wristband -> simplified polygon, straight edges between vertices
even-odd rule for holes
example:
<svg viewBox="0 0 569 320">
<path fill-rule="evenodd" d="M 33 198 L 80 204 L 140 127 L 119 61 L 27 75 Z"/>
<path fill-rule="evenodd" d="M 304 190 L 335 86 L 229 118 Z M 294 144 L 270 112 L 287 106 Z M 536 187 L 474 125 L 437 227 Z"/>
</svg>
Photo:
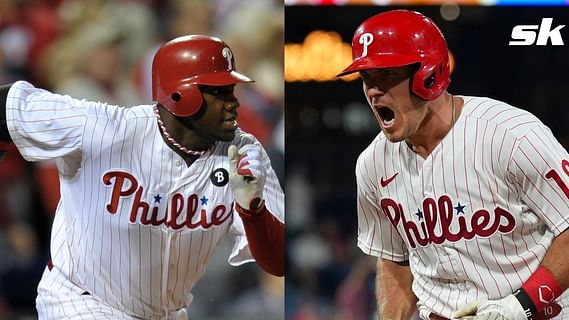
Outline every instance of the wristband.
<svg viewBox="0 0 569 320">
<path fill-rule="evenodd" d="M 538 313 L 542 311 L 553 303 L 557 297 L 561 295 L 563 291 L 550 271 L 545 268 L 540 266 L 522 286 L 522 287 L 515 292 L 514 295 L 518 300 L 526 313 L 526 319 L 534 319 Z"/>
<path fill-rule="evenodd" d="M 534 303 L 526 291 L 522 288 L 521 288 L 517 290 L 512 294 L 517 298 L 525 313 L 526 317 L 526 319 L 531 320 L 535 318 L 535 315 L 537 315 L 537 311 L 536 307 Z"/>
</svg>

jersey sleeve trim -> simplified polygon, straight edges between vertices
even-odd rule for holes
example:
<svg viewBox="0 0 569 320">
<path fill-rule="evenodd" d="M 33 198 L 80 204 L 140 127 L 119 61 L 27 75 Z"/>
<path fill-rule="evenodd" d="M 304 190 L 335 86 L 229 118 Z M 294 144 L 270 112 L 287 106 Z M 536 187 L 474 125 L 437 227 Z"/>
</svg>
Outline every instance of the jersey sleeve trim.
<svg viewBox="0 0 569 320">
<path fill-rule="evenodd" d="M 256 262 L 252 255 L 249 248 L 246 236 L 244 235 L 242 236 L 237 236 L 235 239 L 235 243 L 232 251 L 228 259 L 228 263 L 233 266 L 239 266 L 251 262 Z"/>
<path fill-rule="evenodd" d="M 358 238 L 358 242 L 357 245 L 360 250 L 364 253 L 368 255 L 377 257 L 396 262 L 401 262 L 409 260 L 409 254 L 400 254 L 392 252 L 385 250 L 380 250 L 376 248 L 370 246 L 363 240 Z"/>
</svg>

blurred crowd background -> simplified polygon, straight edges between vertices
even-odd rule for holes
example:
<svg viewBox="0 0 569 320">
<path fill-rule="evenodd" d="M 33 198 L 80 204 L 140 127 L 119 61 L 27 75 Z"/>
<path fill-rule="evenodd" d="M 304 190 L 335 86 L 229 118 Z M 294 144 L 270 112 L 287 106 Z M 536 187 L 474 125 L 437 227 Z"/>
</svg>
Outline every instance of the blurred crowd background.
<svg viewBox="0 0 569 320">
<path fill-rule="evenodd" d="M 153 54 L 160 44 L 177 36 L 191 34 L 206 34 L 220 37 L 232 48 L 238 70 L 256 80 L 256 84 L 237 86 L 237 95 L 240 100 L 239 121 L 241 128 L 255 135 L 268 151 L 274 167 L 284 185 L 284 135 L 283 34 L 284 18 L 282 1 L 268 0 L 0 0 L 0 84 L 26 79 L 37 86 L 78 98 L 105 102 L 126 107 L 151 103 L 150 70 Z M 0 164 L 0 319 L 36 319 L 35 305 L 36 287 L 48 259 L 50 225 L 59 197 L 57 173 L 53 163 L 27 163 L 14 148 Z M 284 312 L 284 279 L 266 275 L 253 263 L 236 268 L 228 266 L 227 259 L 232 244 L 223 241 L 204 277 L 194 290 L 195 299 L 189 310 L 190 319 L 282 319 Z"/>
<path fill-rule="evenodd" d="M 360 23 L 377 13 L 398 8 L 417 10 L 432 18 L 445 34 L 453 59 L 453 72 L 449 92 L 456 95 L 488 96 L 533 112 L 550 128 L 565 148 L 569 148 L 569 113 L 567 98 L 569 59 L 569 31 L 566 26 L 561 31 L 565 44 L 561 46 L 508 46 L 514 25 L 540 25 L 542 18 L 553 18 L 552 29 L 560 25 L 569 25 L 569 7 L 539 7 L 540 1 L 517 1 L 536 5 L 530 7 L 457 5 L 455 1 L 378 1 L 374 3 L 396 3 L 400 6 L 285 6 L 286 173 L 287 223 L 286 320 L 360 320 L 377 319 L 374 292 L 375 259 L 365 255 L 356 247 L 357 227 L 355 164 L 357 157 L 379 132 L 378 125 L 363 95 L 361 80 L 356 77 L 341 80 L 334 77 L 351 62 L 351 42 L 353 34 Z M 371 0 L 296 0 L 288 3 L 371 3 Z M 478 2 L 464 0 L 459 2 L 472 4 Z M 435 2 L 439 5 L 417 5 Z M 417 6 L 403 6 L 414 2 Z"/>
</svg>

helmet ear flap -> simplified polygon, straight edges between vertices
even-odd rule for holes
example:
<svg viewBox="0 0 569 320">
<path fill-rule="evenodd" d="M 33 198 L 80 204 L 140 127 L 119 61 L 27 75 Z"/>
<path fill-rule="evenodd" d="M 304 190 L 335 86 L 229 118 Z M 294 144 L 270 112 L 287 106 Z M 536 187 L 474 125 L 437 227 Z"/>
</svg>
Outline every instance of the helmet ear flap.
<svg viewBox="0 0 569 320">
<path fill-rule="evenodd" d="M 427 77 L 427 79 L 423 82 L 423 86 L 427 89 L 431 89 L 435 83 L 435 75 L 434 73 Z"/>
<path fill-rule="evenodd" d="M 202 102 L 202 96 L 198 84 L 183 84 L 177 88 L 178 90 L 170 94 L 168 98 L 170 112 L 175 115 L 181 117 L 186 117 L 191 116 L 198 112 L 201 106 Z"/>
<path fill-rule="evenodd" d="M 201 107 L 203 98 L 198 84 L 190 84 L 185 95 L 187 106 L 188 111 L 187 109 L 188 116 L 195 115 L 193 114 L 197 113 L 200 108 Z"/>
<path fill-rule="evenodd" d="M 417 72 L 414 76 L 411 85 L 412 92 L 419 97 L 425 100 L 432 100 L 438 96 L 438 92 L 435 87 L 436 79 L 437 77 L 434 72 L 432 72 L 425 74 L 425 72 Z"/>
<path fill-rule="evenodd" d="M 448 60 L 443 60 L 442 63 L 436 64 L 430 63 L 431 67 L 427 67 L 426 65 L 422 65 L 412 78 L 411 88 L 414 94 L 425 100 L 433 100 L 444 92 L 450 83 Z"/>
</svg>

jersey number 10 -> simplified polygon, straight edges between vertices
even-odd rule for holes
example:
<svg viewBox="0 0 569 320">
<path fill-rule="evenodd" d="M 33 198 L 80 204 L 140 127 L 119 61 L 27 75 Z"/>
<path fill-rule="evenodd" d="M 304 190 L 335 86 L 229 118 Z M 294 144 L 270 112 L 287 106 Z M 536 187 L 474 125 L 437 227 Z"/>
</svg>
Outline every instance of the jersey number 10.
<svg viewBox="0 0 569 320">
<path fill-rule="evenodd" d="M 558 185 L 562 190 L 568 199 L 569 199 L 569 188 L 565 182 L 562 179 L 558 172 L 553 169 L 552 169 L 546 173 L 545 177 L 548 179 L 553 179 Z M 569 161 L 567 160 L 562 160 L 562 164 L 563 170 L 568 177 L 569 175 Z"/>
</svg>

